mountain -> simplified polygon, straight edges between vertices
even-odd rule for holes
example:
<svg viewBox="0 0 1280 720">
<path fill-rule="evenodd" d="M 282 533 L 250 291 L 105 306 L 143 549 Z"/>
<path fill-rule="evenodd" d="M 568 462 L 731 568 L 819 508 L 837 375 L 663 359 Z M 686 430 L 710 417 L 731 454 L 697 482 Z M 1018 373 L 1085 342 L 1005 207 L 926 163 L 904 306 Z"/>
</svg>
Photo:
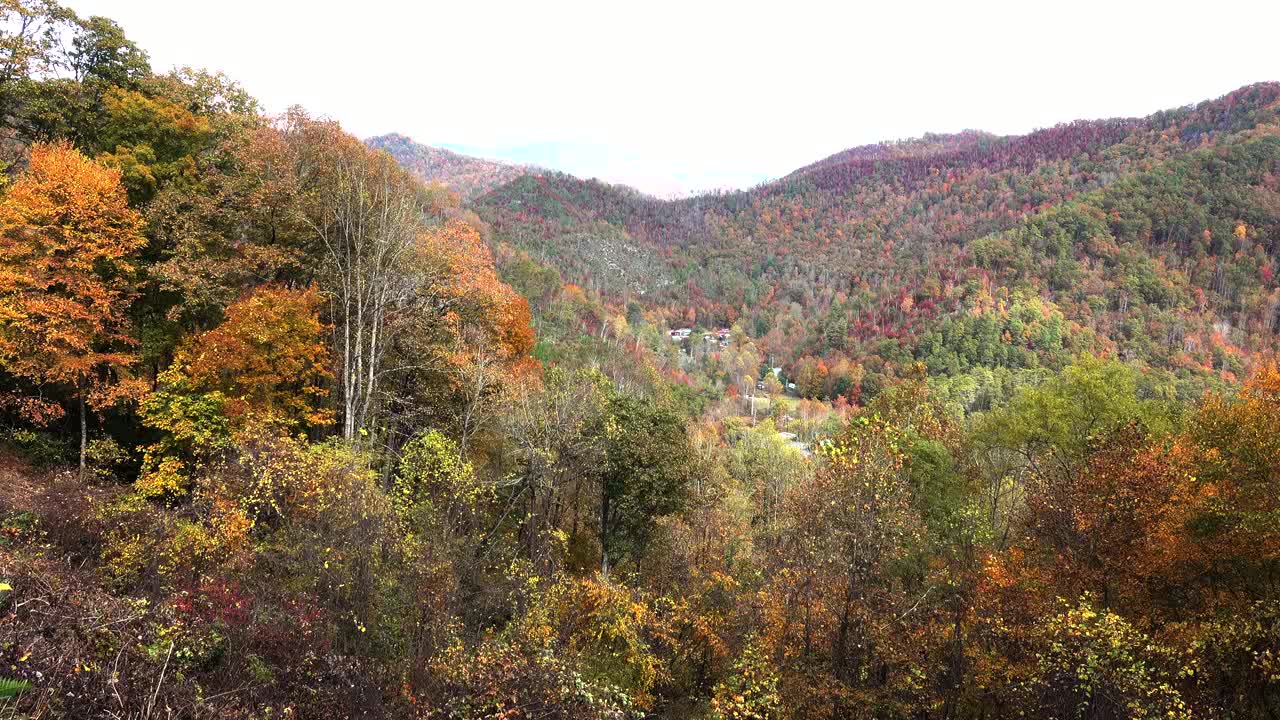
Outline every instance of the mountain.
<svg viewBox="0 0 1280 720">
<path fill-rule="evenodd" d="M 425 182 L 437 182 L 447 186 L 459 193 L 465 199 L 472 199 L 496 187 L 537 170 L 529 166 L 516 165 L 464 155 L 446 149 L 420 144 L 407 137 L 396 132 L 366 139 L 365 143 L 370 147 L 386 151 L 404 167 Z"/>
<path fill-rule="evenodd" d="M 847 149 L 756 189 L 663 202 L 616 186 L 555 173 L 519 177 L 476 199 L 473 206 L 492 228 L 495 243 L 512 245 L 555 267 L 566 280 L 598 292 L 617 308 L 636 300 L 666 325 L 739 326 L 773 358 L 793 368 L 803 361 L 862 366 L 871 387 L 917 360 L 937 375 L 1061 366 L 1077 351 L 1114 353 L 1183 372 L 1239 375 L 1248 356 L 1275 348 L 1280 327 L 1280 122 L 1280 83 L 1262 83 L 1207 102 L 1137 118 L 1071 122 L 1018 137 L 969 132 Z"/>
</svg>

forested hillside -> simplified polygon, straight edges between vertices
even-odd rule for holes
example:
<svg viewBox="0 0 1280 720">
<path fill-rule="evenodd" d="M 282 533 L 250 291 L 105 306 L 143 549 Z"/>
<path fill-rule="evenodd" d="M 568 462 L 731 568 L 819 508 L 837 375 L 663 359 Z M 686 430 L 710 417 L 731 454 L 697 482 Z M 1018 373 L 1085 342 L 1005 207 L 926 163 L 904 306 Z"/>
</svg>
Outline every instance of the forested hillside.
<svg viewBox="0 0 1280 720">
<path fill-rule="evenodd" d="M 1058 367 L 1080 351 L 1118 353 L 1190 375 L 1208 371 L 1241 375 L 1240 355 L 1274 348 L 1280 325 L 1276 235 L 1280 214 L 1280 127 L 1276 125 L 1280 83 L 1249 86 L 1217 100 L 1140 119 L 1071 123 L 1021 137 L 1001 138 L 973 132 L 847 150 L 752 191 L 663 202 L 618 188 L 561 175 L 522 178 L 481 198 L 477 208 L 496 236 L 556 267 L 568 280 L 600 291 L 620 306 L 633 299 L 659 311 L 669 327 L 739 325 L 778 364 L 793 371 L 846 364 L 877 389 L 915 359 L 950 377 L 999 368 Z M 831 377 L 810 396 L 833 397 Z M 856 403 L 860 384 L 850 381 L 844 392 Z"/>
<path fill-rule="evenodd" d="M 669 202 L 555 173 L 523 174 L 489 190 L 422 182 L 431 160 L 395 136 L 391 155 L 298 108 L 270 116 L 231 78 L 195 69 L 160 72 L 114 21 L 79 16 L 49 0 L 0 2 L 0 718 L 202 719 L 393 718 L 444 720 L 1161 718 L 1271 719 L 1280 714 L 1280 385 L 1274 352 L 1280 316 L 1276 269 L 1280 229 L 1280 84 L 1257 85 L 1199 105 L 1138 120 L 1079 122 L 1011 139 L 968 133 L 849 150 L 753 190 Z"/>
<path fill-rule="evenodd" d="M 406 169 L 425 183 L 438 183 L 448 187 L 465 199 L 471 199 L 505 183 L 532 172 L 532 168 L 508 164 L 464 155 L 445 149 L 422 145 L 405 136 L 393 133 L 366 139 L 366 144 L 375 149 L 385 151 Z"/>
</svg>

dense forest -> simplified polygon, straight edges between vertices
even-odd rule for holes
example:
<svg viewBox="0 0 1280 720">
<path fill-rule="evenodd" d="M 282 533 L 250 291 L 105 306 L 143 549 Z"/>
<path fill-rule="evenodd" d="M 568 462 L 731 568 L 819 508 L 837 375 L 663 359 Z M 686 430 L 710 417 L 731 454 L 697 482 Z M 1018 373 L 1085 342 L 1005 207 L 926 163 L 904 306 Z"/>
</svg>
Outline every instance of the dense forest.
<svg viewBox="0 0 1280 720">
<path fill-rule="evenodd" d="M 0 718 L 405 718 L 471 720 L 709 719 L 1280 718 L 1280 153 L 1280 83 L 1254 85 L 1214 100 L 1137 119 L 1076 122 L 1013 138 L 972 132 L 850 149 L 751 190 L 661 201 L 622 186 L 429 152 L 398 135 L 365 142 L 301 108 L 270 116 L 232 78 L 192 68 L 160 72 L 113 20 L 80 16 L 50 0 L 5 0 L 0 16 Z"/>
</svg>

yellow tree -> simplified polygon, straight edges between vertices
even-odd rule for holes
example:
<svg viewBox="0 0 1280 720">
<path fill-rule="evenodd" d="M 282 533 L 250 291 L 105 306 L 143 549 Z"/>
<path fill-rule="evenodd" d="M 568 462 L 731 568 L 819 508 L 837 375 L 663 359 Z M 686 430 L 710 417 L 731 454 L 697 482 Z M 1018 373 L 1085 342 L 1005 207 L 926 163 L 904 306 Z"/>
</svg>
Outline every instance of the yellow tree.
<svg viewBox="0 0 1280 720">
<path fill-rule="evenodd" d="M 134 278 L 134 256 L 144 245 L 141 217 L 128 206 L 119 173 L 100 166 L 66 144 L 33 146 L 28 169 L 20 176 L 0 206 L 0 362 L 8 372 L 39 385 L 67 390 L 78 403 L 80 415 L 80 466 L 83 473 L 87 430 L 86 405 L 98 411 L 137 394 L 142 384 L 130 377 L 129 368 L 138 362 L 135 339 L 126 312 L 136 292 Z M 27 401 L 21 406 L 34 421 L 62 415 L 62 408 L 43 401 Z"/>
</svg>

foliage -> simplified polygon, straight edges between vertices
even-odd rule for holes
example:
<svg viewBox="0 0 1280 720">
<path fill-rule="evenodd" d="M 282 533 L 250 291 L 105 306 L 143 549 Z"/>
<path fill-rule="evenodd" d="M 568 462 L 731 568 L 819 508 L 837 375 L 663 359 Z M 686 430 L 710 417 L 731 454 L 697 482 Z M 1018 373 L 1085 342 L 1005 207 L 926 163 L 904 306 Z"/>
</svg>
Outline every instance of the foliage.
<svg viewBox="0 0 1280 720">
<path fill-rule="evenodd" d="M 1265 82 L 1204 103 L 1139 119 L 1074 122 L 1015 138 L 971 132 L 854 148 L 752 190 L 663 201 L 600 183 L 552 173 L 523 176 L 478 199 L 478 210 L 502 241 L 547 261 L 566 282 L 599 289 L 617 308 L 636 300 L 670 327 L 741 325 L 789 376 L 806 369 L 801 395 L 819 396 L 812 372 L 843 361 L 866 370 L 867 390 L 878 390 L 877 373 L 893 377 L 913 358 L 926 361 L 933 372 L 959 373 L 972 369 L 1061 367 L 1077 352 L 1118 352 L 1165 367 L 1241 377 L 1235 353 L 1275 348 L 1276 276 L 1272 240 L 1277 222 L 1274 171 L 1278 145 L 1273 123 L 1280 85 Z M 612 268 L 623 270 L 625 287 L 611 280 Z M 657 258 L 646 266 L 634 258 Z"/>
<path fill-rule="evenodd" d="M 40 0 L 0 1 L 0 117 L 6 148 L 0 203 L 0 571 L 0 666 L 32 690 L 10 699 L 21 717 L 752 718 L 1275 717 L 1280 711 L 1280 477 L 1277 248 L 1280 226 L 1280 85 L 1265 83 L 1147 118 L 1069 123 L 1015 138 L 969 132 L 849 149 L 751 190 L 660 201 L 620 187 L 424 149 L 397 135 L 361 141 L 298 107 L 271 118 L 229 77 L 186 67 L 161 76 L 118 25 Z M 80 406 L 81 473 L 66 471 L 75 429 L 68 408 Z"/>
<path fill-rule="evenodd" d="M 1182 664 L 1176 652 L 1155 644 L 1113 612 L 1095 610 L 1087 596 L 1077 605 L 1065 607 L 1047 622 L 1048 648 L 1039 658 L 1039 678 L 1031 690 L 1039 696 L 1039 708 L 1045 717 L 1190 718 L 1192 713 L 1173 684 L 1178 678 L 1195 675 L 1195 664 Z"/>
<path fill-rule="evenodd" d="M 601 470 L 600 540 L 602 547 L 602 567 L 606 572 L 610 563 L 637 552 L 647 544 L 657 518 L 676 513 L 684 507 L 689 482 L 689 445 L 683 421 L 671 411 L 625 396 L 610 399 L 603 429 L 604 454 Z"/>
<path fill-rule="evenodd" d="M 30 683 L 20 680 L 0 677 L 0 699 L 14 697 L 30 688 Z"/>
<path fill-rule="evenodd" d="M 168 386 L 183 385 L 200 394 L 219 393 L 224 399 L 223 411 L 236 427 L 278 424 L 288 428 L 326 425 L 332 422 L 332 411 L 323 405 L 328 393 L 330 354 L 324 340 L 327 330 L 318 318 L 323 299 L 315 287 L 299 290 L 266 286 L 259 288 L 226 308 L 226 320 L 216 328 L 188 339 L 178 349 L 169 370 Z"/>
<path fill-rule="evenodd" d="M 71 449 L 64 439 L 46 431 L 18 428 L 12 428 L 3 433 L 5 444 L 26 461 L 36 467 L 53 467 L 66 462 L 70 456 Z"/>
<path fill-rule="evenodd" d="M 117 174 L 98 165 L 65 144 L 34 146 L 28 170 L 15 182 L 0 206 L 0 264 L 5 269 L 0 284 L 0 357 L 8 371 L 40 385 L 64 386 L 96 410 L 137 394 L 140 385 L 128 373 L 137 360 L 134 350 L 137 344 L 125 312 L 136 291 L 133 281 L 134 257 L 144 243 L 139 215 L 127 206 Z M 45 402 L 25 407 L 35 421 L 58 416 L 62 411 L 55 405 Z"/>
<path fill-rule="evenodd" d="M 739 719 L 746 720 L 771 720 L 781 715 L 781 700 L 778 690 L 778 676 L 768 661 L 755 647 L 748 645 L 740 658 L 736 661 L 729 677 L 713 689 L 710 718 L 717 720 Z"/>
</svg>

